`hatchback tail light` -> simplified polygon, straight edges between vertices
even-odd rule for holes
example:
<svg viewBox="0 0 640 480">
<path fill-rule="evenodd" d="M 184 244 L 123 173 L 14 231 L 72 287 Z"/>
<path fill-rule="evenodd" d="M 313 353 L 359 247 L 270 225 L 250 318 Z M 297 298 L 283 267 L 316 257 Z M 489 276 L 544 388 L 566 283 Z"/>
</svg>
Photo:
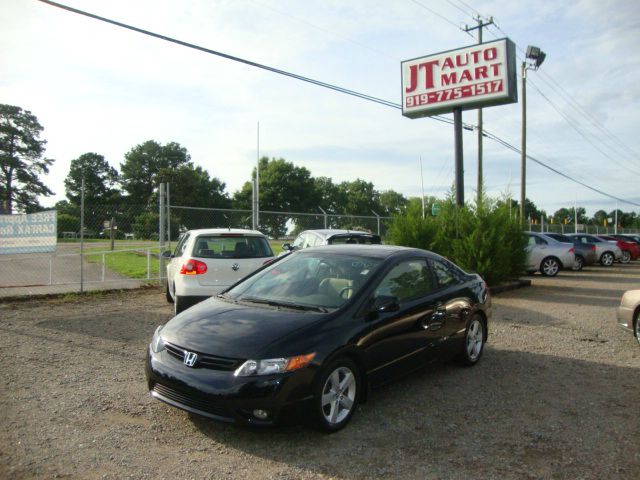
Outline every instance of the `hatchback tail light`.
<svg viewBox="0 0 640 480">
<path fill-rule="evenodd" d="M 594 243 L 591 247 L 591 250 L 595 252 L 596 251 L 596 247 Z"/>
<path fill-rule="evenodd" d="M 179 273 L 182 275 L 194 275 L 205 274 L 207 271 L 207 267 L 206 263 L 198 260 L 193 259 L 189 259 L 182 265 Z"/>
<path fill-rule="evenodd" d="M 572 247 L 569 249 L 569 253 L 574 253 L 575 251 L 574 247 Z"/>
</svg>

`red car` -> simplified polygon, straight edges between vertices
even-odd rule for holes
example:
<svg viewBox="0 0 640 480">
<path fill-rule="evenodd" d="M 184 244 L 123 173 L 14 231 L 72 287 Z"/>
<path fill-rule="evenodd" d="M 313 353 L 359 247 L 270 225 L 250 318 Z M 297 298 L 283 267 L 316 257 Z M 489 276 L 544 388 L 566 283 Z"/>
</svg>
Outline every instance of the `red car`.
<svg viewBox="0 0 640 480">
<path fill-rule="evenodd" d="M 636 243 L 632 241 L 625 241 L 610 235 L 598 235 L 598 237 L 604 240 L 616 242 L 618 246 L 622 251 L 622 256 L 621 263 L 628 263 L 632 260 L 637 260 L 640 256 L 640 246 Z"/>
</svg>

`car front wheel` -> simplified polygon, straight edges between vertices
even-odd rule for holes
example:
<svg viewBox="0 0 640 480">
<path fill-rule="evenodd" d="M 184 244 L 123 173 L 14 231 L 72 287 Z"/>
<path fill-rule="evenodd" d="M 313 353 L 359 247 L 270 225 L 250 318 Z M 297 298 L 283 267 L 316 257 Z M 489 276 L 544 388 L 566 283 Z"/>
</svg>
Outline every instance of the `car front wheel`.
<svg viewBox="0 0 640 480">
<path fill-rule="evenodd" d="M 360 396 L 361 379 L 358 367 L 353 361 L 345 357 L 333 361 L 320 376 L 316 385 L 314 399 L 315 418 L 317 426 L 324 431 L 331 433 L 342 429 L 351 419 Z"/>
<path fill-rule="evenodd" d="M 631 253 L 628 251 L 623 251 L 622 254 L 621 263 L 626 264 L 630 262 L 631 260 Z"/>
<path fill-rule="evenodd" d="M 546 258 L 541 264 L 540 271 L 543 275 L 548 276 L 556 276 L 560 269 L 560 265 L 557 259 L 550 257 Z"/>
<path fill-rule="evenodd" d="M 640 310 L 638 310 L 635 315 L 634 322 L 634 334 L 637 341 L 640 346 Z"/>
<path fill-rule="evenodd" d="M 614 255 L 610 252 L 606 252 L 601 255 L 600 261 L 601 265 L 606 266 L 612 266 L 614 262 Z"/>
</svg>

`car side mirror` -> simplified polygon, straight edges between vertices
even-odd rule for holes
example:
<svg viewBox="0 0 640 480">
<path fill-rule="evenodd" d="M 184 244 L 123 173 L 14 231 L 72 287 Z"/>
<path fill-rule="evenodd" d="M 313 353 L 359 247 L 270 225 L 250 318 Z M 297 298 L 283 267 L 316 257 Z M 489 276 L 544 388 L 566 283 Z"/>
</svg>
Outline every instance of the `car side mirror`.
<svg viewBox="0 0 640 480">
<path fill-rule="evenodd" d="M 282 250 L 292 251 L 291 250 L 293 249 L 290 243 L 284 243 L 282 246 Z"/>
<path fill-rule="evenodd" d="M 400 307 L 398 298 L 394 296 L 382 295 L 376 297 L 373 303 L 373 312 L 380 313 L 385 313 L 398 311 Z"/>
<path fill-rule="evenodd" d="M 172 258 L 173 256 L 171 252 L 172 251 L 167 250 L 163 252 L 162 255 L 165 258 Z"/>
</svg>

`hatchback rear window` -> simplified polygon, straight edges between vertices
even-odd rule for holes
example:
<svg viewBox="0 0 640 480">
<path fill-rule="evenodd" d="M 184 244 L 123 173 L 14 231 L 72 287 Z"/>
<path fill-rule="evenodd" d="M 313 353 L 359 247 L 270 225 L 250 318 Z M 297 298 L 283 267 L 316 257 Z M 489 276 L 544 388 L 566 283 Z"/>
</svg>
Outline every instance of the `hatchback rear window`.
<svg viewBox="0 0 640 480">
<path fill-rule="evenodd" d="M 264 237 L 247 236 L 232 236 L 204 235 L 198 237 L 195 241 L 192 256 L 203 258 L 261 258 L 274 256 L 273 252 L 268 242 Z"/>
<path fill-rule="evenodd" d="M 336 244 L 380 244 L 381 240 L 379 236 L 375 235 L 366 235 L 359 236 L 355 235 L 351 236 L 345 235 L 341 235 L 339 236 L 334 236 L 330 238 L 328 243 L 333 245 Z"/>
</svg>

